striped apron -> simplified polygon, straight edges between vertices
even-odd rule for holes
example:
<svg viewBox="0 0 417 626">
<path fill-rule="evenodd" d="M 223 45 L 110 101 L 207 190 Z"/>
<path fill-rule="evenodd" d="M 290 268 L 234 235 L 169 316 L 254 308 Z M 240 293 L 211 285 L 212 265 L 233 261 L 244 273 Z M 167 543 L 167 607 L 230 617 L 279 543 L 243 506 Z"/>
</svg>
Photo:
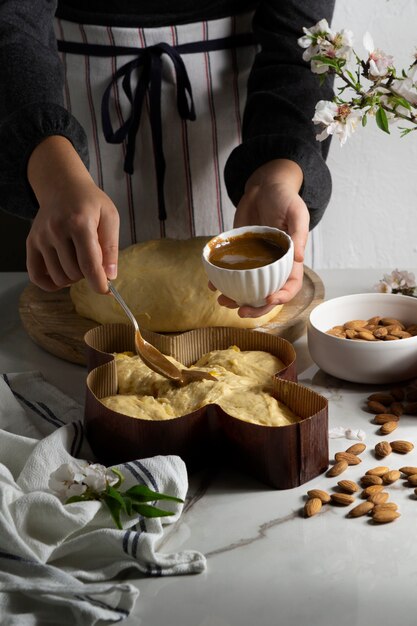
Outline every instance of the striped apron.
<svg viewBox="0 0 417 626">
<path fill-rule="evenodd" d="M 85 129 L 89 141 L 90 171 L 96 183 L 112 199 L 120 213 L 120 248 L 136 242 L 164 237 L 183 238 L 214 234 L 232 228 L 235 208 L 228 197 L 222 175 L 229 153 L 241 142 L 241 126 L 248 77 L 257 49 L 251 31 L 252 13 L 210 21 L 157 28 L 129 28 L 86 25 L 55 19 L 55 31 L 65 73 L 65 105 Z"/>
</svg>

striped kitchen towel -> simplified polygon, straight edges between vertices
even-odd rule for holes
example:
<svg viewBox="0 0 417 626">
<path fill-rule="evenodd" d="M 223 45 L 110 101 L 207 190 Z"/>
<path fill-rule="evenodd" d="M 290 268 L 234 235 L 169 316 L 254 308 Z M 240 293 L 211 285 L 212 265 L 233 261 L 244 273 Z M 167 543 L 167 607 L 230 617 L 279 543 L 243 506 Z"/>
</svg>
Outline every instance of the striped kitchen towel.
<svg viewBox="0 0 417 626">
<path fill-rule="evenodd" d="M 158 551 L 166 526 L 178 520 L 184 505 L 165 501 L 161 507 L 173 511 L 173 516 L 149 519 L 138 516 L 124 520 L 122 531 L 116 528 L 105 505 L 96 500 L 65 505 L 48 489 L 49 475 L 62 464 L 71 462 L 74 458 L 95 461 L 84 435 L 82 421 L 82 407 L 45 381 L 39 372 L 26 373 L 0 376 L 0 623 L 4 626 L 23 626 L 58 623 L 62 626 L 92 626 L 103 620 L 109 622 L 121 621 L 130 614 L 139 591 L 135 586 L 123 581 L 123 575 L 134 568 L 139 576 L 154 576 L 196 573 L 205 570 L 206 562 L 202 553 L 189 550 L 168 555 Z M 188 488 L 187 473 L 183 461 L 177 456 L 156 457 L 133 461 L 117 466 L 126 477 L 124 488 L 141 482 L 152 489 L 184 499 Z"/>
</svg>

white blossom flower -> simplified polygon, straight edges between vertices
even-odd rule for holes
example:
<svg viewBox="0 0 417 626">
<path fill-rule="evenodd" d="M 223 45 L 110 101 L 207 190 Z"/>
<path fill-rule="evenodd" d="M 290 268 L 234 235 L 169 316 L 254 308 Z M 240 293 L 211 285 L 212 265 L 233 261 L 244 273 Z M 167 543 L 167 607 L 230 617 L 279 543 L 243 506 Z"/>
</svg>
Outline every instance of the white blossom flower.
<svg viewBox="0 0 417 626">
<path fill-rule="evenodd" d="M 400 271 L 396 269 L 390 274 L 384 274 L 383 279 L 378 282 L 374 287 L 374 290 L 383 293 L 397 293 L 412 292 L 416 287 L 415 275 L 413 273 L 405 271 Z"/>
<path fill-rule="evenodd" d="M 414 106 L 417 106 L 417 84 L 416 80 L 417 76 L 417 65 L 413 65 L 408 71 L 405 78 L 401 79 L 396 79 L 392 81 L 391 86 L 395 93 L 399 95 L 404 98 Z M 401 107 L 401 112 L 408 116 L 409 112 L 405 107 Z M 400 110 L 398 106 L 396 110 Z"/>
<path fill-rule="evenodd" d="M 369 32 L 366 32 L 363 39 L 363 44 L 368 54 L 368 59 L 367 63 L 369 67 L 368 70 L 368 78 L 375 80 L 385 77 L 389 73 L 390 69 L 393 65 L 393 57 L 384 53 L 381 49 L 375 49 L 374 43 L 372 37 Z"/>
<path fill-rule="evenodd" d="M 315 137 L 319 141 L 323 141 L 331 135 L 337 135 L 342 146 L 355 130 L 363 115 L 361 111 L 357 110 L 353 110 L 346 104 L 339 105 L 333 102 L 321 100 L 317 103 L 313 122 L 321 127 L 321 132 Z"/>
<path fill-rule="evenodd" d="M 302 60 L 311 61 L 311 71 L 318 74 L 325 73 L 329 70 L 329 66 L 312 58 L 319 55 L 334 58 L 348 59 L 351 55 L 353 43 L 353 36 L 352 32 L 344 29 L 338 32 L 332 31 L 329 27 L 327 20 L 323 19 L 309 29 L 303 27 L 304 36 L 298 39 L 298 44 L 305 49 Z"/>
<path fill-rule="evenodd" d="M 98 494 L 104 491 L 108 484 L 112 485 L 116 483 L 118 479 L 117 476 L 112 473 L 104 466 L 100 464 L 90 464 L 85 471 L 85 475 L 83 479 L 84 484 L 88 486 L 91 490 Z"/>
<path fill-rule="evenodd" d="M 49 488 L 61 498 L 66 499 L 74 495 L 80 495 L 86 491 L 87 486 L 82 483 L 84 477 L 83 468 L 81 465 L 64 463 L 57 470 L 51 473 L 48 484 Z"/>
</svg>

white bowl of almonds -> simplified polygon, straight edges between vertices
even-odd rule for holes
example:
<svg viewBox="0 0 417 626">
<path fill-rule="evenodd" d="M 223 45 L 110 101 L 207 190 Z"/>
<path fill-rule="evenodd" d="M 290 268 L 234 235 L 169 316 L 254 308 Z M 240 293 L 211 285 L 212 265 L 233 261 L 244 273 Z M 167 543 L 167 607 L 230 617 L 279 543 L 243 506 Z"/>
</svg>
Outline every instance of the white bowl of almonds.
<svg viewBox="0 0 417 626">
<path fill-rule="evenodd" d="M 308 345 L 311 357 L 322 370 L 338 378 L 355 383 L 381 384 L 392 383 L 417 377 L 417 298 L 396 294 L 374 293 L 366 293 L 345 296 L 326 301 L 320 304 L 311 312 L 307 327 Z"/>
</svg>

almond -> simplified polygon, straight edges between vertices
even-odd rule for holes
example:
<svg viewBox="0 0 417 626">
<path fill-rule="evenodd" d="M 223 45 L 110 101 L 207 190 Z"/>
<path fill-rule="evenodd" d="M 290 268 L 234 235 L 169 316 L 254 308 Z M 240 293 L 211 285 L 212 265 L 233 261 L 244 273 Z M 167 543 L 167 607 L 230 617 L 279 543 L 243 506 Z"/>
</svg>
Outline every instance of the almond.
<svg viewBox="0 0 417 626">
<path fill-rule="evenodd" d="M 326 331 L 326 335 L 327 334 L 341 338 L 345 338 L 346 337 L 346 333 L 337 329 L 330 329 Z"/>
<path fill-rule="evenodd" d="M 389 498 L 389 494 L 386 492 L 380 492 L 372 495 L 368 498 L 369 501 L 375 504 L 381 504 L 386 502 Z"/>
<path fill-rule="evenodd" d="M 386 413 L 386 407 L 382 403 L 375 401 L 371 400 L 367 402 L 367 404 L 368 410 L 372 413 L 378 414 L 382 413 Z"/>
<path fill-rule="evenodd" d="M 345 491 L 351 494 L 355 493 L 355 492 L 359 491 L 359 486 L 354 481 L 348 480 L 342 480 L 337 483 L 340 488 Z"/>
<path fill-rule="evenodd" d="M 417 467 L 411 466 L 403 466 L 405 467 L 401 467 L 399 471 L 408 476 L 412 475 L 417 474 Z"/>
<path fill-rule="evenodd" d="M 383 466 L 378 466 L 376 467 L 366 471 L 366 475 L 381 476 L 389 471 L 389 467 Z"/>
<path fill-rule="evenodd" d="M 345 460 L 341 460 L 337 462 L 327 471 L 326 476 L 330 477 L 334 477 L 339 475 L 347 469 L 348 465 L 347 461 Z"/>
<path fill-rule="evenodd" d="M 404 389 L 401 387 L 395 387 L 389 391 L 390 395 L 392 395 L 396 401 L 401 401 L 404 399 L 405 395 Z"/>
<path fill-rule="evenodd" d="M 345 323 L 344 324 L 344 329 L 361 329 L 367 324 L 367 320 L 352 320 Z"/>
<path fill-rule="evenodd" d="M 354 518 L 362 516 L 368 514 L 373 509 L 375 505 L 371 502 L 367 501 L 365 501 L 356 506 L 352 509 L 349 511 L 348 516 Z"/>
<path fill-rule="evenodd" d="M 401 476 L 401 472 L 397 470 L 392 470 L 383 475 L 382 479 L 385 484 L 391 484 L 397 481 Z M 416 487 L 417 485 L 417 481 L 416 482 Z M 416 478 L 417 479 L 417 475 Z"/>
<path fill-rule="evenodd" d="M 405 413 L 409 415 L 417 415 L 417 402 L 410 402 L 412 403 L 407 403 L 404 408 Z"/>
<path fill-rule="evenodd" d="M 386 338 L 384 337 L 388 334 L 388 330 L 385 328 L 387 327 L 377 327 L 372 331 L 375 338 L 379 339 Z"/>
<path fill-rule="evenodd" d="M 397 421 L 399 421 L 399 416 L 389 413 L 383 413 L 381 414 L 376 414 L 373 419 L 373 423 L 380 425 L 384 424 L 388 422 Z"/>
<path fill-rule="evenodd" d="M 408 484 L 413 487 L 417 487 L 417 474 L 412 475 L 408 476 Z"/>
<path fill-rule="evenodd" d="M 354 339 L 357 337 L 358 333 L 358 331 L 354 329 L 347 329 L 345 332 L 345 337 L 349 339 Z"/>
<path fill-rule="evenodd" d="M 361 484 L 363 487 L 367 487 L 373 485 L 381 485 L 383 484 L 383 480 L 380 476 L 370 475 L 366 475 L 361 478 Z"/>
<path fill-rule="evenodd" d="M 375 446 L 375 453 L 378 458 L 382 458 L 387 456 L 392 452 L 392 448 L 389 442 L 385 441 L 384 441 L 377 443 Z"/>
<path fill-rule="evenodd" d="M 400 339 L 410 338 L 412 335 L 406 331 L 404 330 L 393 330 L 392 329 L 391 334 L 399 338 Z"/>
<path fill-rule="evenodd" d="M 396 429 L 398 428 L 398 421 L 389 421 L 391 422 L 387 422 L 382 425 L 381 426 L 378 432 L 378 434 L 385 435 L 387 435 L 391 433 Z"/>
<path fill-rule="evenodd" d="M 319 513 L 322 507 L 322 502 L 320 498 L 312 498 L 308 499 L 304 506 L 304 513 L 306 517 L 311 517 Z"/>
<path fill-rule="evenodd" d="M 400 321 L 394 318 L 386 317 L 382 317 L 379 323 L 384 326 L 392 326 L 390 325 L 398 326 L 402 329 L 406 328 L 405 327 Z"/>
<path fill-rule="evenodd" d="M 380 485 L 371 485 L 367 487 L 363 490 L 361 494 L 361 498 L 365 499 L 370 497 L 371 496 L 384 490 L 384 486 L 382 484 Z"/>
<path fill-rule="evenodd" d="M 335 494 L 331 494 L 331 502 L 338 505 L 343 506 L 348 506 L 348 505 L 353 503 L 355 498 L 351 495 L 343 493 L 333 493 Z"/>
<path fill-rule="evenodd" d="M 392 403 L 389 408 L 389 412 L 400 417 L 404 412 L 404 407 L 402 403 L 397 401 L 397 402 Z"/>
<path fill-rule="evenodd" d="M 399 337 L 396 336 L 391 334 L 387 334 L 384 338 L 385 341 L 399 340 Z"/>
<path fill-rule="evenodd" d="M 387 393 L 378 392 L 370 395 L 367 399 L 369 401 L 375 401 L 381 403 L 386 406 L 388 406 L 397 399 L 392 395 L 393 394 Z"/>
<path fill-rule="evenodd" d="M 368 324 L 373 324 L 378 325 L 380 323 L 381 317 L 382 316 L 374 316 L 368 320 Z"/>
<path fill-rule="evenodd" d="M 372 518 L 373 522 L 378 523 L 389 523 L 393 521 L 399 517 L 400 515 L 397 511 L 391 510 L 379 510 L 381 511 L 376 511 L 372 516 Z"/>
<path fill-rule="evenodd" d="M 366 445 L 362 443 L 356 443 L 358 444 L 354 444 L 348 448 L 345 452 L 351 454 L 358 455 L 360 454 L 366 450 Z"/>
<path fill-rule="evenodd" d="M 392 441 L 390 444 L 392 450 L 397 453 L 402 454 L 406 454 L 410 452 L 414 449 L 414 445 L 410 442 L 403 440 L 395 440 L 397 441 Z"/>
<path fill-rule="evenodd" d="M 312 489 L 307 492 L 307 495 L 309 499 L 319 498 L 323 504 L 330 502 L 330 496 L 326 491 L 318 489 Z"/>
<path fill-rule="evenodd" d="M 355 338 L 358 339 L 369 341 L 376 341 L 377 339 L 371 331 L 365 330 L 359 330 Z"/>
<path fill-rule="evenodd" d="M 392 502 L 384 502 L 386 503 L 378 504 L 374 505 L 374 507 L 373 511 L 377 511 L 378 510 L 382 511 L 389 510 L 394 510 L 394 511 L 398 509 L 398 505 L 396 503 Z"/>
<path fill-rule="evenodd" d="M 348 464 L 349 465 L 356 465 L 360 463 L 361 463 L 361 459 L 357 455 L 346 452 L 337 452 L 335 455 L 335 460 L 338 461 L 345 460 Z"/>
</svg>

